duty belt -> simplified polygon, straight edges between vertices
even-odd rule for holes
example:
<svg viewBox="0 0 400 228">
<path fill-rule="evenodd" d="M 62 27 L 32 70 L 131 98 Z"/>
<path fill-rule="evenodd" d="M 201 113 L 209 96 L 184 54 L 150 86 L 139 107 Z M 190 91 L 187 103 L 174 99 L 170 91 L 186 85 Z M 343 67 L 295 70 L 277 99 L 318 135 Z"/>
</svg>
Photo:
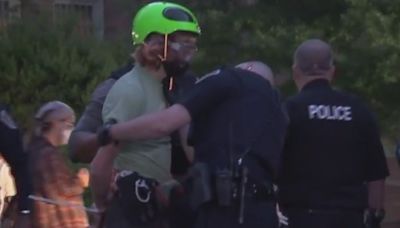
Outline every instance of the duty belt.
<svg viewBox="0 0 400 228">
<path fill-rule="evenodd" d="M 249 181 L 246 185 L 246 196 L 249 197 L 259 200 L 275 200 L 276 198 L 276 192 L 272 184 L 262 184 Z"/>
</svg>

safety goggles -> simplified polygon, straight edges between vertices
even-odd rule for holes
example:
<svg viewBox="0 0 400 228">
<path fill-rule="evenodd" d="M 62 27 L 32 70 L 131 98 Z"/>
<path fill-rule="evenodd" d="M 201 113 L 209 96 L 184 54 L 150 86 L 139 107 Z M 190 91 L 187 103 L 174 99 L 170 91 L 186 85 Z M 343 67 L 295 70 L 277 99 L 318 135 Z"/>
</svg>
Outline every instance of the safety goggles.
<svg viewBox="0 0 400 228">
<path fill-rule="evenodd" d="M 176 51 L 178 52 L 189 53 L 194 53 L 198 51 L 198 49 L 197 45 L 190 43 L 179 42 L 169 41 L 168 43 L 170 47 L 171 48 Z"/>
</svg>

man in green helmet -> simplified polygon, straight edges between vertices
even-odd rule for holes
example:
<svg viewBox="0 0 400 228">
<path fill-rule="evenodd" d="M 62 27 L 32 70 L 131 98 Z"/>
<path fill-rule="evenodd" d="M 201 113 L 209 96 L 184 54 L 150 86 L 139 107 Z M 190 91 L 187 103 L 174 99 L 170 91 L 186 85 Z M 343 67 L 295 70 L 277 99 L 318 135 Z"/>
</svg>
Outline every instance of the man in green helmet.
<svg viewBox="0 0 400 228">
<path fill-rule="evenodd" d="M 112 121 L 124 122 L 144 114 L 160 111 L 168 106 L 164 96 L 163 85 L 167 84 L 170 90 L 174 83 L 174 78 L 179 77 L 187 70 L 190 61 L 197 50 L 196 41 L 201 32 L 196 18 L 188 9 L 177 4 L 162 2 L 153 2 L 140 9 L 134 18 L 132 31 L 133 41 L 136 46 L 133 56 L 136 62 L 134 68 L 121 77 L 113 86 L 107 95 L 103 108 L 102 114 L 104 123 Z M 158 209 L 158 204 L 155 196 L 159 193 L 168 193 L 174 182 L 170 173 L 171 153 L 170 137 L 163 137 L 158 139 L 121 142 L 118 146 L 112 145 L 98 152 L 92 163 L 92 184 L 96 204 L 99 209 L 105 209 L 106 204 L 104 200 L 109 192 L 109 184 L 112 178 L 112 170 L 116 172 L 115 185 L 117 190 L 113 193 L 113 198 L 107 206 L 106 227 L 166 227 L 166 219 Z M 153 192 L 154 186 L 161 191 Z"/>
</svg>

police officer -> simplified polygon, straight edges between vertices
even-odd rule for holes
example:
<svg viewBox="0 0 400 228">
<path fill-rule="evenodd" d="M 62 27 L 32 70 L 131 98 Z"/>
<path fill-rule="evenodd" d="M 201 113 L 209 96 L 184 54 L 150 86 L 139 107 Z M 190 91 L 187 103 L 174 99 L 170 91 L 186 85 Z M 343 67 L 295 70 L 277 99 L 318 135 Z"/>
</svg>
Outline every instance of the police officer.
<svg viewBox="0 0 400 228">
<path fill-rule="evenodd" d="M 85 109 L 76 126 L 73 131 L 69 140 L 69 150 L 68 150 L 70 157 L 73 162 L 77 162 L 88 163 L 92 160 L 96 153 L 98 149 L 96 133 L 97 129 L 103 124 L 101 114 L 101 109 L 102 111 L 104 101 L 108 92 L 117 80 L 126 73 L 130 71 L 134 64 L 130 61 L 126 65 L 115 71 L 104 81 L 97 86 L 91 96 L 90 100 Z"/>
<path fill-rule="evenodd" d="M 18 207 L 19 215 L 16 222 L 17 222 L 16 227 L 21 227 L 25 228 L 30 227 L 30 219 L 29 219 L 32 208 L 32 201 L 28 197 L 32 192 L 32 187 L 30 179 L 28 173 L 28 167 L 27 154 L 23 151 L 23 147 L 22 140 L 19 130 L 17 126 L 9 114 L 5 105 L 0 105 L 0 151 L 7 162 L 11 167 L 11 171 L 15 179 L 17 189 Z"/>
<path fill-rule="evenodd" d="M 333 89 L 330 85 L 335 70 L 331 47 L 323 41 L 316 39 L 306 41 L 299 46 L 294 54 L 293 77 L 296 85 L 300 92 L 286 101 L 286 106 L 290 121 L 284 149 L 282 175 L 280 181 L 280 204 L 289 219 L 289 227 L 302 228 L 331 228 L 343 227 L 360 228 L 365 226 L 363 218 L 365 209 L 367 212 L 367 227 L 378 227 L 384 215 L 383 206 L 384 181 L 388 174 L 387 165 L 378 130 L 376 121 L 370 111 L 356 98 L 348 94 Z"/>
<path fill-rule="evenodd" d="M 195 162 L 204 164 L 210 174 L 211 196 L 217 193 L 218 197 L 205 200 L 198 208 L 198 217 L 195 227 L 219 227 L 223 224 L 227 227 L 277 227 L 278 224 L 272 187 L 272 182 L 276 177 L 280 160 L 280 154 L 283 144 L 286 125 L 286 120 L 281 108 L 279 99 L 277 94 L 268 81 L 270 71 L 267 66 L 259 62 L 254 62 L 246 65 L 245 70 L 237 68 L 224 68 L 202 78 L 188 96 L 176 104 L 165 110 L 142 116 L 125 123 L 116 124 L 103 129 L 100 139 L 103 145 L 115 140 L 139 140 L 162 137 L 179 128 L 193 121 L 193 130 L 191 140 L 195 149 Z M 235 171 L 239 171 L 239 176 L 234 175 Z"/>
</svg>

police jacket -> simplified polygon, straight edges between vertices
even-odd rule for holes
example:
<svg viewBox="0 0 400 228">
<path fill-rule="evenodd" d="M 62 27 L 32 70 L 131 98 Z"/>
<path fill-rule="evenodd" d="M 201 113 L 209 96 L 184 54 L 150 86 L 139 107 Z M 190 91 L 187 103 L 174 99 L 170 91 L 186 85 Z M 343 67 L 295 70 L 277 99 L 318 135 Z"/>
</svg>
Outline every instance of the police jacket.
<svg viewBox="0 0 400 228">
<path fill-rule="evenodd" d="M 195 86 L 189 95 L 179 102 L 188 110 L 193 123 L 191 141 L 195 149 L 195 161 L 207 163 L 212 170 L 228 168 L 236 164 L 239 158 L 243 158 L 244 164 L 248 166 L 251 178 L 256 182 L 267 180 L 273 180 L 278 170 L 286 125 L 286 120 L 282 111 L 278 94 L 264 78 L 249 71 L 232 68 L 224 68 L 202 78 Z"/>
<path fill-rule="evenodd" d="M 280 181 L 280 200 L 283 205 L 295 207 L 354 209 L 361 209 L 367 207 L 367 189 L 366 182 L 382 179 L 389 175 L 376 121 L 369 110 L 355 97 L 331 88 L 329 82 L 323 79 L 317 79 L 306 85 L 299 94 L 287 100 L 286 105 L 290 120 L 284 149 L 282 174 Z"/>
</svg>

